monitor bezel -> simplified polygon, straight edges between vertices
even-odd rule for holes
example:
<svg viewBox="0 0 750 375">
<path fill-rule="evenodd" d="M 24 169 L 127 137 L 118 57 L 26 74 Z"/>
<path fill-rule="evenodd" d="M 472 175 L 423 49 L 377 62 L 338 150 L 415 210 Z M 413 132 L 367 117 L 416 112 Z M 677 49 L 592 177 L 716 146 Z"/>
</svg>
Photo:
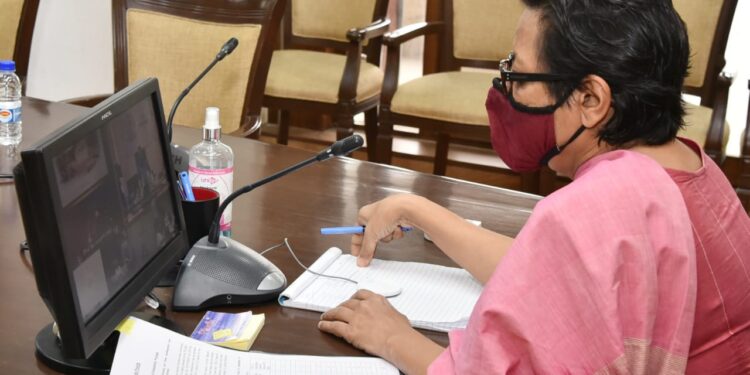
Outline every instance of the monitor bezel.
<svg viewBox="0 0 750 375">
<path fill-rule="evenodd" d="M 62 350 L 65 355 L 71 358 L 88 358 L 112 333 L 116 326 L 142 302 L 144 296 L 156 286 L 163 275 L 178 262 L 188 248 L 187 233 L 175 179 L 169 179 L 172 200 L 176 211 L 177 235 L 102 307 L 86 322 L 75 298 L 72 270 L 67 268 L 53 195 L 56 189 L 52 158 L 58 153 L 139 103 L 150 97 L 155 114 L 165 171 L 174 171 L 158 83 L 153 77 L 134 84 L 118 92 L 90 110 L 83 116 L 67 124 L 21 154 L 22 161 L 16 169 L 19 180 L 17 187 L 38 290 L 59 328 Z"/>
</svg>

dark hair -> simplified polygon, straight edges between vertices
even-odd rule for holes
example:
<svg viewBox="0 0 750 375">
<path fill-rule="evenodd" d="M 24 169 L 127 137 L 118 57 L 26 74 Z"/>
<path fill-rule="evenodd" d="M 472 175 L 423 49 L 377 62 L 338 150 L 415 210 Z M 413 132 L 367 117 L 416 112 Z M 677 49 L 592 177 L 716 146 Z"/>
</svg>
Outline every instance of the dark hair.
<svg viewBox="0 0 750 375">
<path fill-rule="evenodd" d="M 615 146 L 621 146 L 636 141 L 651 145 L 660 145 L 675 138 L 678 131 L 683 126 L 684 104 L 681 96 L 683 83 L 688 69 L 690 52 L 686 27 L 674 8 L 671 0 L 522 0 L 527 7 L 540 11 L 542 27 L 539 53 L 541 64 L 552 73 L 573 75 L 582 79 L 575 82 L 550 82 L 547 86 L 552 95 L 558 99 L 577 88 L 585 76 L 592 74 L 602 77 L 610 86 L 613 99 L 614 117 L 600 130 L 599 139 Z"/>
</svg>

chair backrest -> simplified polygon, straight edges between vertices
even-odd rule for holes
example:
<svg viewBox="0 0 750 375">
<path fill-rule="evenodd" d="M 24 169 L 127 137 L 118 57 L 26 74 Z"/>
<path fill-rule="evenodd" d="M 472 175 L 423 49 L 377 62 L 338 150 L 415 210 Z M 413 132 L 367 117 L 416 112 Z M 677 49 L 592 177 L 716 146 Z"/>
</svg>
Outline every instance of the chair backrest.
<svg viewBox="0 0 750 375">
<path fill-rule="evenodd" d="M 492 69 L 497 69 L 499 60 L 506 57 L 511 50 L 518 19 L 524 8 L 522 1 L 512 0 L 443 0 L 443 16 L 445 24 L 442 37 L 443 42 L 440 51 L 438 71 L 448 71 L 459 70 L 462 66 Z"/>
<path fill-rule="evenodd" d="M 175 124 L 197 127 L 202 126 L 206 106 L 218 106 L 221 110 L 221 122 L 225 133 L 247 126 L 248 116 L 260 114 L 263 92 L 270 63 L 273 39 L 277 36 L 286 0 L 174 0 L 170 1 L 136 0 L 115 0 L 113 6 L 114 47 L 115 51 L 115 90 L 119 90 L 138 80 L 148 77 L 158 77 L 166 113 L 178 96 L 212 60 L 222 45 L 233 36 L 240 42 L 234 52 L 216 65 L 184 100 L 174 119 Z"/>
<path fill-rule="evenodd" d="M 691 66 L 689 74 L 685 82 L 685 92 L 701 97 L 701 104 L 713 108 L 716 82 L 725 64 L 724 56 L 731 25 L 738 0 L 673 0 L 673 5 L 687 26 L 691 50 Z"/>
<path fill-rule="evenodd" d="M 16 71 L 19 76 L 24 77 L 27 75 L 31 43 L 39 4 L 39 0 L 0 0 L 0 60 L 14 60 L 16 63 Z"/>
<path fill-rule="evenodd" d="M 348 44 L 346 33 L 351 29 L 365 27 L 376 21 L 387 18 L 388 0 L 289 0 L 290 4 L 287 8 L 284 21 L 284 38 L 283 49 L 298 48 L 329 49 L 343 54 Z M 364 51 L 367 56 L 367 61 L 375 65 L 379 65 L 382 38 L 376 38 L 367 44 Z"/>
</svg>

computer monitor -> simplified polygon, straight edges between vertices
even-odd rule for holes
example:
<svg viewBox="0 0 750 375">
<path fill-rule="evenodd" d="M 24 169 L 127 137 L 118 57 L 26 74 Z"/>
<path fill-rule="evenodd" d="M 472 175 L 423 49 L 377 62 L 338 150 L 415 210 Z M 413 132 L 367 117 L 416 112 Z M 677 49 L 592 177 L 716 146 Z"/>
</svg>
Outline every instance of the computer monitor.
<svg viewBox="0 0 750 375">
<path fill-rule="evenodd" d="M 167 139 L 158 82 L 153 77 L 125 88 L 27 150 L 21 152 L 21 162 L 14 171 L 18 196 L 38 290 L 59 329 L 59 353 L 48 353 L 49 326 L 41 331 L 37 339 L 37 355 L 51 367 L 89 358 L 112 333 L 118 324 L 131 313 L 168 270 L 176 264 L 189 247 Z"/>
</svg>

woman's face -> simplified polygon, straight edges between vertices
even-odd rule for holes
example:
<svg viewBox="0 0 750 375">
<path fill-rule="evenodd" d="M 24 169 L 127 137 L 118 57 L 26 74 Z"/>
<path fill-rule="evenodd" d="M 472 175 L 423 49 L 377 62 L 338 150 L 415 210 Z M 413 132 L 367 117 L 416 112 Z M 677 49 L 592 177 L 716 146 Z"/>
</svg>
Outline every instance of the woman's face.
<svg viewBox="0 0 750 375">
<path fill-rule="evenodd" d="M 512 65 L 513 72 L 536 73 L 553 73 L 541 63 L 539 55 L 542 32 L 542 25 L 540 21 L 540 12 L 527 8 L 520 17 L 514 41 L 514 48 L 515 58 Z M 580 97 L 576 91 L 571 96 L 568 101 L 554 112 L 555 138 L 558 146 L 565 144 L 582 124 L 582 113 L 576 99 Z M 559 155 L 551 159 L 549 163 L 550 168 L 565 176 L 573 176 L 583 157 L 592 148 L 590 141 L 596 139 L 589 134 L 585 136 L 585 131 Z M 516 102 L 532 107 L 541 107 L 555 104 L 556 100 L 551 94 L 543 82 L 514 82 L 512 86 L 512 94 Z"/>
</svg>

